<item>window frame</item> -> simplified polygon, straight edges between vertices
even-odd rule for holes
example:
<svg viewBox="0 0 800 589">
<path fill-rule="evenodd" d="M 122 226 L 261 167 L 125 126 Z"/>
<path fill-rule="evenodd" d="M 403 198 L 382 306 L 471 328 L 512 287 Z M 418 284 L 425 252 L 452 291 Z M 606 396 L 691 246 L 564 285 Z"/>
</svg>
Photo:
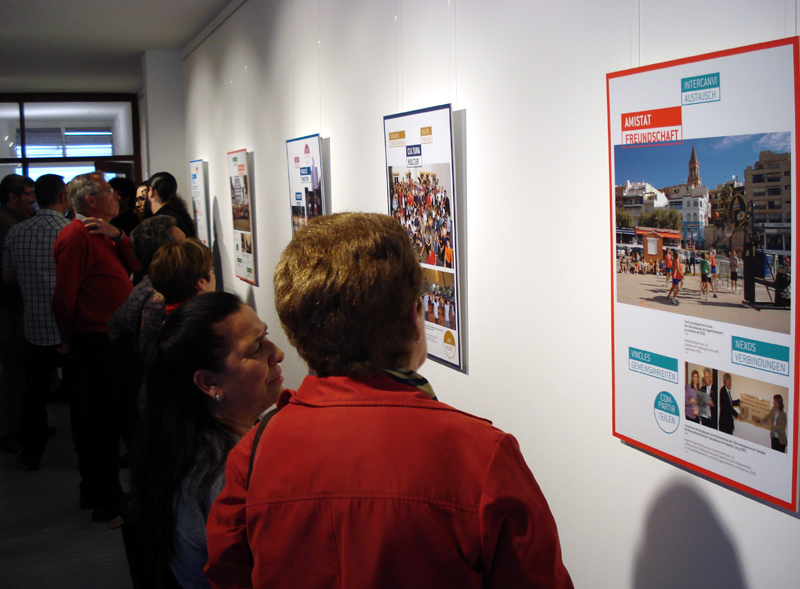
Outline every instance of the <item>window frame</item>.
<svg viewBox="0 0 800 589">
<path fill-rule="evenodd" d="M 133 153 L 105 156 L 28 157 L 26 149 L 22 149 L 23 157 L 0 158 L 0 164 L 21 166 L 23 175 L 28 176 L 30 167 L 36 167 L 42 164 L 62 164 L 93 162 L 97 169 L 112 174 L 122 163 L 125 167 L 132 165 L 134 182 L 140 182 L 142 175 L 141 150 L 141 140 L 138 98 L 137 94 L 117 93 L 0 93 L 0 103 L 16 103 L 19 109 L 19 131 L 21 140 L 27 149 L 27 136 L 25 124 L 25 103 L 61 103 L 98 102 L 126 102 L 130 104 L 131 112 L 131 130 Z"/>
</svg>

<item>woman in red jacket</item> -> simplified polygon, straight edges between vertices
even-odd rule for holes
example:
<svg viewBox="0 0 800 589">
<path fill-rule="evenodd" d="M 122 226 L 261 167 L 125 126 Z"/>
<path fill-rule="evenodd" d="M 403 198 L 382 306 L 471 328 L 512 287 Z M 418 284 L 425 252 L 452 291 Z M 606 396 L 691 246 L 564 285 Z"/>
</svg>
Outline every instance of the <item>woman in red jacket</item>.
<svg viewBox="0 0 800 589">
<path fill-rule="evenodd" d="M 252 431 L 229 453 L 224 489 L 213 505 L 207 523 L 208 563 L 204 572 L 213 587 L 469 588 L 474 587 L 572 587 L 562 560 L 556 525 L 542 493 L 521 454 L 517 441 L 487 422 L 438 401 L 430 384 L 416 372 L 428 356 L 422 302 L 423 275 L 408 235 L 394 219 L 379 214 L 345 213 L 317 218 L 297 232 L 280 259 L 274 278 L 276 307 L 287 336 L 314 373 L 295 391 L 283 391 L 278 410 L 255 445 Z"/>
</svg>

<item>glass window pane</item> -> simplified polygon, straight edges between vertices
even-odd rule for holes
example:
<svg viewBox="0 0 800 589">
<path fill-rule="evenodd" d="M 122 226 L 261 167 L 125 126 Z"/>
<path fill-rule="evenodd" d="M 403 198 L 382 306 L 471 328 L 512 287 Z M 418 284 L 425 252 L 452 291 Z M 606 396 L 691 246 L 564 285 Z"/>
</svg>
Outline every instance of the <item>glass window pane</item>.
<svg viewBox="0 0 800 589">
<path fill-rule="evenodd" d="M 17 103 L 0 103 L 0 158 L 18 158 L 20 156 L 16 149 L 17 145 L 17 133 L 20 125 L 19 120 L 19 107 Z"/>
<path fill-rule="evenodd" d="M 35 180 L 45 174 L 56 174 L 64 177 L 64 181 L 68 183 L 71 179 L 80 174 L 95 172 L 95 167 L 94 162 L 89 161 L 83 162 L 57 163 L 32 163 L 29 167 L 29 176 Z M 113 174 L 105 174 L 107 180 L 115 175 Z"/>
<path fill-rule="evenodd" d="M 22 166 L 19 164 L 13 164 L 5 163 L 0 165 L 0 179 L 1 179 L 10 174 L 22 174 Z"/>
<path fill-rule="evenodd" d="M 24 107 L 26 131 L 27 157 L 103 157 L 115 155 L 131 155 L 133 151 L 132 117 L 131 104 L 127 102 L 72 102 L 68 103 L 25 103 Z"/>
<path fill-rule="evenodd" d="M 64 153 L 62 135 L 60 128 L 34 128 L 26 130 L 26 157 L 64 157 Z M 22 157 L 21 130 L 18 130 L 16 136 L 16 152 L 18 157 Z"/>
</svg>

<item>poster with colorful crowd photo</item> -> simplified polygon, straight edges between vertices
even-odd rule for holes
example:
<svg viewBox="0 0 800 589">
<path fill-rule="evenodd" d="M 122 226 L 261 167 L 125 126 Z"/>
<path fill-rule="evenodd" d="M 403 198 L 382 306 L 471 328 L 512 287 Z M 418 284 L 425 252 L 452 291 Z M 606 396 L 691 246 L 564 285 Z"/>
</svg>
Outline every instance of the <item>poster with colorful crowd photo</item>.
<svg viewBox="0 0 800 589">
<path fill-rule="evenodd" d="M 255 270 L 255 258 L 254 231 L 252 215 L 252 199 L 246 148 L 228 153 L 228 164 L 233 222 L 233 228 L 236 276 L 249 284 L 257 285 L 257 278 Z"/>
<path fill-rule="evenodd" d="M 301 227 L 305 226 L 313 217 L 325 215 L 325 202 L 323 172 L 321 153 L 321 138 L 319 134 L 288 140 L 286 144 L 289 179 L 290 203 L 292 226 L 292 236 Z"/>
<path fill-rule="evenodd" d="M 424 307 L 429 358 L 459 370 L 464 370 L 463 335 L 459 281 L 459 257 L 457 240 L 455 182 L 452 141 L 452 117 L 450 104 L 384 117 L 384 136 L 386 153 L 389 213 L 406 229 L 417 251 L 425 279 L 422 299 Z"/>
<path fill-rule="evenodd" d="M 793 269 L 797 239 L 796 177 L 798 82 L 798 37 L 618 72 L 607 76 L 609 141 L 613 350 L 613 434 L 630 444 L 748 494 L 787 509 L 798 510 L 798 324 Z"/>
</svg>

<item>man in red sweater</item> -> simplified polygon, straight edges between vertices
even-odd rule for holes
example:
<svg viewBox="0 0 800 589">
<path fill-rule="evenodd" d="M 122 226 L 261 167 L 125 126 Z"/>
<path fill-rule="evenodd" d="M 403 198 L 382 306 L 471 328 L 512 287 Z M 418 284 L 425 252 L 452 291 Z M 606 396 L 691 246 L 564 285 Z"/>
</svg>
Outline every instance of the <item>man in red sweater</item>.
<svg viewBox="0 0 800 589">
<path fill-rule="evenodd" d="M 76 379 L 71 407 L 74 438 L 81 476 L 80 503 L 82 508 L 93 508 L 92 520 L 108 522 L 119 515 L 120 488 L 118 467 L 119 427 L 119 387 L 114 386 L 116 357 L 107 332 L 106 323 L 114 312 L 126 299 L 133 287 L 129 275 L 140 267 L 133 254 L 128 236 L 109 222 L 119 211 L 119 197 L 104 178 L 102 171 L 77 176 L 68 184 L 69 197 L 77 214 L 76 219 L 60 232 L 53 251 L 56 268 L 56 281 L 52 304 L 52 311 L 60 333 L 62 345 L 59 351 L 75 358 Z"/>
</svg>

